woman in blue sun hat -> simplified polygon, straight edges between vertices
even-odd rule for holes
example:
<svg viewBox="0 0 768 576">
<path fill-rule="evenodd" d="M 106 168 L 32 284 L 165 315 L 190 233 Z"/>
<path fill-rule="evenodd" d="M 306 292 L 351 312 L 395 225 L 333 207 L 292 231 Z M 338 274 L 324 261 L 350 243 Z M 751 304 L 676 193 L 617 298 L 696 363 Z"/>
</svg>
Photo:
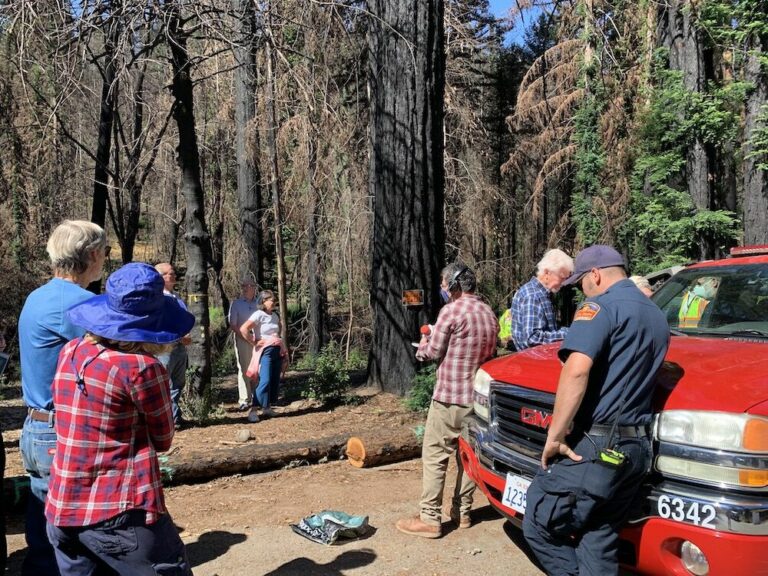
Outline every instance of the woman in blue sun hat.
<svg viewBox="0 0 768 576">
<path fill-rule="evenodd" d="M 69 342 L 62 350 L 53 384 L 57 439 L 46 509 L 48 532 L 62 576 L 88 575 L 107 569 L 123 575 L 139 576 L 161 574 L 192 575 L 185 549 L 165 505 L 157 452 L 169 450 L 174 433 L 168 373 L 157 357 L 191 330 L 195 318 L 173 299 L 163 294 L 163 279 L 153 267 L 142 263 L 129 263 L 112 274 L 106 283 L 106 293 L 73 306 L 66 312 L 70 322 L 85 329 L 85 335 Z"/>
</svg>

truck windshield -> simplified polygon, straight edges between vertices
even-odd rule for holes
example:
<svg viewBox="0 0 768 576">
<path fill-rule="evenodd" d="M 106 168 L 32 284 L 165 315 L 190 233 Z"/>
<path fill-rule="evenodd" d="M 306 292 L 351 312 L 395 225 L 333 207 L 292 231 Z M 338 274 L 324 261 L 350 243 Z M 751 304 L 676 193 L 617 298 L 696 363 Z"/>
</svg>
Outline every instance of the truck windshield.
<svg viewBox="0 0 768 576">
<path fill-rule="evenodd" d="M 684 270 L 675 275 L 653 295 L 653 299 L 665 313 L 671 329 L 688 334 L 720 336 L 741 336 L 768 339 L 768 263 L 703 267 Z"/>
</svg>

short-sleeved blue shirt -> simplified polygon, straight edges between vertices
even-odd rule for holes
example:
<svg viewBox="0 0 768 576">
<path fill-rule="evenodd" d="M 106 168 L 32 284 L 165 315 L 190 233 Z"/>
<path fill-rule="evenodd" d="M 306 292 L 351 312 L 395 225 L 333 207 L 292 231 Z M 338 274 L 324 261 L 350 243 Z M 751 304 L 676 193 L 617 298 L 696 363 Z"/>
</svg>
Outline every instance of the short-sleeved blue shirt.
<svg viewBox="0 0 768 576">
<path fill-rule="evenodd" d="M 65 311 L 72 306 L 95 295 L 72 282 L 57 278 L 53 278 L 47 283 L 34 291 L 27 297 L 20 316 L 18 326 L 23 400 L 28 407 L 45 410 L 52 410 L 53 403 L 51 386 L 57 365 L 59 353 L 65 343 L 84 334 L 84 330 L 70 323 L 65 315 Z"/>
<path fill-rule="evenodd" d="M 626 397 L 619 424 L 625 426 L 649 424 L 652 416 L 652 397 L 655 386 L 655 377 L 664 359 L 669 343 L 669 327 L 665 317 L 657 305 L 639 291 L 631 280 L 620 280 L 602 294 L 587 300 L 576 310 L 574 320 L 559 352 L 561 360 L 565 361 L 571 352 L 580 352 L 591 358 L 593 362 L 586 393 L 574 420 L 575 427 L 588 430 L 592 424 L 613 425 L 626 387 Z"/>
</svg>

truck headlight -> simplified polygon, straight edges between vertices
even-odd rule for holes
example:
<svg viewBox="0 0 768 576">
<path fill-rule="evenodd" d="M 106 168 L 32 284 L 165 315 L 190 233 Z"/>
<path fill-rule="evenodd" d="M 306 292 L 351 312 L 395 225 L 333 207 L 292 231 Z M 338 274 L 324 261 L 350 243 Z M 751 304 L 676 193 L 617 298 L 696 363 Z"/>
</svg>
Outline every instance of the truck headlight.
<svg viewBox="0 0 768 576">
<path fill-rule="evenodd" d="M 657 435 L 659 440 L 681 444 L 685 444 L 699 447 L 751 453 L 768 453 L 768 418 L 748 415 L 722 412 L 671 410 L 661 412 L 658 422 Z"/>
<path fill-rule="evenodd" d="M 474 411 L 477 416 L 487 421 L 489 418 L 489 396 L 490 386 L 492 379 L 488 373 L 481 369 L 478 369 L 474 377 L 473 396 Z"/>
</svg>

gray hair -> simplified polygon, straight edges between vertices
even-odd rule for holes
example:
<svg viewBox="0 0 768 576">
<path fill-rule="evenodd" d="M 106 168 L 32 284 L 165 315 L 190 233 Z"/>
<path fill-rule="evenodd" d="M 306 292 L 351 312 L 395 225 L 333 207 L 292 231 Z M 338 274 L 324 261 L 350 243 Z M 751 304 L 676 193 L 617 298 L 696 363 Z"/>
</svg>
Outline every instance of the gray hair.
<svg viewBox="0 0 768 576">
<path fill-rule="evenodd" d="M 457 261 L 447 265 L 442 271 L 441 276 L 446 283 L 450 283 L 456 276 L 458 273 L 458 284 L 462 292 L 474 292 L 477 284 L 475 273 L 468 267 L 460 261 Z"/>
<path fill-rule="evenodd" d="M 89 221 L 77 220 L 66 220 L 56 227 L 50 236 L 46 247 L 52 266 L 55 272 L 67 274 L 82 274 L 87 270 L 91 262 L 90 257 L 91 252 L 99 249 L 103 250 L 106 246 L 106 232 L 99 226 Z"/>
<path fill-rule="evenodd" d="M 644 276 L 637 275 L 633 275 L 628 278 L 640 289 L 646 288 L 644 289 L 652 290 L 650 283 Z"/>
<path fill-rule="evenodd" d="M 570 274 L 573 273 L 574 267 L 574 263 L 572 258 L 562 250 L 555 248 L 547 251 L 538 263 L 536 270 L 537 275 L 541 274 L 546 271 L 557 273 L 564 270 Z"/>
</svg>

